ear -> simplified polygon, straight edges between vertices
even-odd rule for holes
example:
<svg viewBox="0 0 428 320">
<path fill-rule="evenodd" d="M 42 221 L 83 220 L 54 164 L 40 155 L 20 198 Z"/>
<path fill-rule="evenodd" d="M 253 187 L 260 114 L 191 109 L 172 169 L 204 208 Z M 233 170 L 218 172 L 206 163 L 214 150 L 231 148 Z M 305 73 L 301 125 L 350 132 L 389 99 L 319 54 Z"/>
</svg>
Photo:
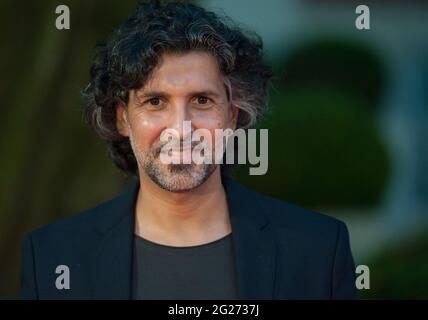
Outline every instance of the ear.
<svg viewBox="0 0 428 320">
<path fill-rule="evenodd" d="M 230 116 L 229 125 L 232 130 L 236 130 L 238 117 L 239 113 L 239 108 L 232 104 L 230 109 L 231 111 Z"/>
<path fill-rule="evenodd" d="M 128 123 L 127 112 L 125 107 L 123 104 L 119 103 L 116 107 L 116 126 L 118 131 L 122 136 L 127 137 L 129 136 L 128 127 Z"/>
</svg>

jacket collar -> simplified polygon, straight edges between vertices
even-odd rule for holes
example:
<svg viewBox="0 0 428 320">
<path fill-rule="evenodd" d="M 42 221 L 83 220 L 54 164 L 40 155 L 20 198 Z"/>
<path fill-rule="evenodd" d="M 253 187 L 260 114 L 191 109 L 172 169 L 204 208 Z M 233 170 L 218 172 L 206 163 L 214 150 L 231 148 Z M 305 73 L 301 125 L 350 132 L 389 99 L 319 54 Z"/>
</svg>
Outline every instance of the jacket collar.
<svg viewBox="0 0 428 320">
<path fill-rule="evenodd" d="M 272 224 L 270 223 L 260 198 L 229 178 L 222 178 L 227 197 L 232 228 L 232 235 L 238 284 L 239 299 L 272 299 L 275 279 L 276 251 L 276 246 Z M 97 224 L 98 236 L 96 248 L 93 254 L 92 265 L 90 272 L 91 286 L 91 297 L 97 299 L 130 299 L 132 287 L 132 266 L 135 212 L 135 204 L 139 186 L 138 180 L 132 180 L 122 194 L 101 207 L 103 213 L 99 215 L 99 219 Z"/>
</svg>

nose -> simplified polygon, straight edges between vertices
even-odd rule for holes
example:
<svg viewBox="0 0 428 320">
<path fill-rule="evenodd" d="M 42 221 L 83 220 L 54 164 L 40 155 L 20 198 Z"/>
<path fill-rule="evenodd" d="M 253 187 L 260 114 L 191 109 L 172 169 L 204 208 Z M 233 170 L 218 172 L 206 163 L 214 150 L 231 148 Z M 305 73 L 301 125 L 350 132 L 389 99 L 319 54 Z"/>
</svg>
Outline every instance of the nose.
<svg viewBox="0 0 428 320">
<path fill-rule="evenodd" d="M 191 133 L 193 130 L 193 123 L 191 123 L 191 119 L 188 110 L 186 102 L 181 102 L 176 104 L 174 110 L 171 115 L 170 128 L 174 130 L 178 133 L 178 138 L 183 141 L 190 138 Z"/>
</svg>

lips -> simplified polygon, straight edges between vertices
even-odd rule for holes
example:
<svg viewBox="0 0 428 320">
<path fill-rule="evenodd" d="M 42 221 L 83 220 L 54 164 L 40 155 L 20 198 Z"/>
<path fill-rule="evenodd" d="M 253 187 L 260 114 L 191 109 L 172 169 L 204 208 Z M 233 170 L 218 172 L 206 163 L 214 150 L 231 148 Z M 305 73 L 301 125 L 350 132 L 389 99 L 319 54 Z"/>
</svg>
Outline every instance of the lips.
<svg viewBox="0 0 428 320">
<path fill-rule="evenodd" d="M 192 147 L 188 146 L 190 147 L 178 148 L 170 148 L 162 151 L 161 153 L 168 153 L 169 155 L 176 154 L 182 154 L 186 155 L 187 154 L 191 155 L 191 153 L 193 149 L 193 147 Z"/>
</svg>

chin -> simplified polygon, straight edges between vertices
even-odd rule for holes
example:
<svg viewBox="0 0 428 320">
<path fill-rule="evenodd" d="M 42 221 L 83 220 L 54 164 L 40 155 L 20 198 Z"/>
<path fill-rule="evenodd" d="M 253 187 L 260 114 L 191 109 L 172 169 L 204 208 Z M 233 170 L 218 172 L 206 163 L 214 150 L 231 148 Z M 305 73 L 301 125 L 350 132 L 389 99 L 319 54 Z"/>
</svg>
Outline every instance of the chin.
<svg viewBox="0 0 428 320">
<path fill-rule="evenodd" d="M 176 165 L 172 164 L 167 166 L 167 168 L 158 168 L 155 170 L 146 170 L 146 174 L 150 177 L 151 180 L 161 188 L 170 192 L 178 193 L 189 192 L 203 184 L 212 174 L 215 170 L 215 166 L 209 165 L 180 164 Z"/>
</svg>

